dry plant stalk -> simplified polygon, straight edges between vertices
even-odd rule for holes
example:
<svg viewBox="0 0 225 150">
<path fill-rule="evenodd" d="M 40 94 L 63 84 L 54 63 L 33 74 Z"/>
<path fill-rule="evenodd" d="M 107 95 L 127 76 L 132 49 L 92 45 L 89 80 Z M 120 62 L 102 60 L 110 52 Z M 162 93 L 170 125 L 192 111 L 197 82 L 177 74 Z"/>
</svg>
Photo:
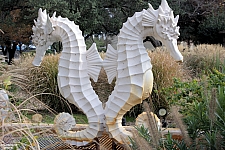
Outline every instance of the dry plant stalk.
<svg viewBox="0 0 225 150">
<path fill-rule="evenodd" d="M 185 124 L 183 123 L 181 114 L 179 112 L 177 107 L 176 106 L 172 106 L 171 109 L 171 115 L 172 115 L 175 122 L 178 127 L 181 131 L 181 132 L 183 139 L 187 146 L 190 146 L 192 142 L 191 143 L 191 138 L 189 136 L 187 132 L 187 128 Z"/>
<path fill-rule="evenodd" d="M 125 138 L 126 137 L 120 136 L 124 144 L 122 145 L 125 150 L 132 150 L 132 149 L 129 145 L 129 144 Z M 132 130 L 131 132 L 133 136 L 132 139 L 134 139 L 136 142 L 135 137 L 138 135 L 134 135 L 134 131 Z M 138 133 L 137 132 L 137 134 L 138 134 Z M 100 150 L 101 150 L 101 149 L 100 148 Z"/>
<path fill-rule="evenodd" d="M 155 121 L 154 115 L 151 114 L 152 111 L 151 111 L 150 107 L 147 102 L 144 102 L 143 104 L 148 117 L 148 126 L 149 132 L 151 136 L 153 142 L 152 143 L 155 148 L 154 148 L 142 137 L 140 135 L 137 130 L 133 130 L 131 131 L 133 136 L 132 138 L 135 142 L 135 143 L 138 148 L 137 150 L 151 150 L 157 148 L 159 144 L 160 137 L 160 133 L 158 131 L 156 120 Z M 124 148 L 127 150 L 131 150 L 130 146 L 124 141 L 126 140 L 122 138 L 124 137 L 121 137 L 123 140 L 125 144 L 124 143 Z"/>
<path fill-rule="evenodd" d="M 146 102 L 144 102 L 143 105 L 144 108 L 146 113 L 147 113 L 148 119 L 148 126 L 149 132 L 151 136 L 152 140 L 152 143 L 154 147 L 157 147 L 159 144 L 160 137 L 161 137 L 157 127 L 156 119 L 155 121 L 154 115 L 151 115 L 151 112 L 153 112 L 148 103 Z"/>
<path fill-rule="evenodd" d="M 213 88 L 211 94 L 212 92 L 211 97 L 211 98 L 209 102 L 209 118 L 212 122 L 213 124 L 215 122 L 216 118 L 215 113 L 217 106 L 216 101 L 217 89 L 215 88 Z"/>
<path fill-rule="evenodd" d="M 154 148 L 152 148 L 150 144 L 149 146 L 149 144 L 144 138 L 140 136 L 137 130 L 133 130 L 132 132 L 133 136 L 133 138 L 138 148 L 138 150 L 151 150 Z"/>
</svg>

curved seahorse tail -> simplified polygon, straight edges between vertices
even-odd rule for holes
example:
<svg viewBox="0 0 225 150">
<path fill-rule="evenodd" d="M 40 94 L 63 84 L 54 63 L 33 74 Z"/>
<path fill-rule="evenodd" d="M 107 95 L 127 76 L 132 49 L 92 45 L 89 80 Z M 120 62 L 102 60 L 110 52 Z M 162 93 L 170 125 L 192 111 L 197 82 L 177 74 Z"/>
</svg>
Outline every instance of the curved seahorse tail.
<svg viewBox="0 0 225 150">
<path fill-rule="evenodd" d="M 98 137 L 99 133 L 99 128 L 100 128 L 98 124 L 89 124 L 89 126 L 85 129 L 81 131 L 68 131 L 65 133 L 60 135 L 60 138 L 64 140 L 69 140 L 73 141 L 73 145 L 74 144 L 77 146 L 83 146 L 93 141 L 94 138 Z"/>
<path fill-rule="evenodd" d="M 87 144 L 92 141 L 95 137 L 98 137 L 99 131 L 99 129 L 103 129 L 102 124 L 97 123 L 95 122 L 89 123 L 89 126 L 85 129 L 81 131 L 71 131 L 75 126 L 76 125 L 75 118 L 71 115 L 68 113 L 63 112 L 63 113 L 58 114 L 55 118 L 54 123 L 54 128 L 59 137 L 65 141 L 73 145 L 82 146 Z"/>
<path fill-rule="evenodd" d="M 116 139 L 119 143 L 129 142 L 128 136 L 132 137 L 132 133 L 129 133 L 131 132 L 125 130 L 121 123 L 122 123 L 122 118 L 126 112 L 130 110 L 134 105 L 142 103 L 142 101 L 148 97 L 151 92 L 153 85 L 153 75 L 151 69 L 149 69 L 142 75 L 143 79 L 143 86 L 139 86 L 134 84 L 130 85 L 130 92 L 125 93 L 130 96 L 126 102 L 124 97 L 123 99 L 124 93 L 119 93 L 118 95 L 118 91 L 122 90 L 118 88 L 117 94 L 113 93 L 110 97 L 109 101 L 107 103 L 105 111 L 106 121 L 106 128 L 108 132 L 109 130 L 110 137 Z"/>
<path fill-rule="evenodd" d="M 79 146 L 83 146 L 93 141 L 94 138 L 98 137 L 99 134 L 98 125 L 93 128 L 90 127 L 90 124 L 87 128 L 81 131 L 69 131 L 59 132 L 62 130 L 56 127 L 54 128 L 56 132 L 59 136 L 60 138 L 69 143 L 73 145 Z"/>
<path fill-rule="evenodd" d="M 125 129 L 122 125 L 122 118 L 118 118 L 114 121 L 116 122 L 111 123 L 113 122 L 109 123 L 110 122 L 106 123 L 107 127 L 106 125 L 106 130 L 108 131 L 110 138 L 112 138 L 116 140 L 117 142 L 122 143 L 130 143 L 129 137 L 133 137 L 133 134 L 130 132 L 126 130 Z"/>
<path fill-rule="evenodd" d="M 78 146 L 82 146 L 87 144 L 97 137 L 100 136 L 104 129 L 103 124 L 104 123 L 103 120 L 104 117 L 102 105 L 100 102 L 94 100 L 98 97 L 95 98 L 95 95 L 91 95 L 89 96 L 94 98 L 90 101 L 87 101 L 85 97 L 75 101 L 71 100 L 71 97 L 75 97 L 74 96 L 78 97 L 78 95 L 72 93 L 69 97 L 66 97 L 70 103 L 72 103 L 77 106 L 77 107 L 82 108 L 82 110 L 87 117 L 88 121 L 88 125 L 86 128 L 86 129 L 79 131 L 70 131 L 69 129 L 67 130 L 58 129 L 57 124 L 56 125 L 55 130 L 60 137 L 65 140 L 71 140 L 73 144 L 77 145 Z M 86 105 L 85 109 L 83 109 L 83 105 Z"/>
</svg>

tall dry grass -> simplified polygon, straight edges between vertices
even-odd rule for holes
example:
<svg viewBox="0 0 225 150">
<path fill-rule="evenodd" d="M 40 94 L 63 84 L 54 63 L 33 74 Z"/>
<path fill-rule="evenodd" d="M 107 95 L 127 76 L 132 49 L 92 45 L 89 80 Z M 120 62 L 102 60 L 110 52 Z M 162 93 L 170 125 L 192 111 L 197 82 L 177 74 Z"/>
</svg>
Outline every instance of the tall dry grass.
<svg viewBox="0 0 225 150">
<path fill-rule="evenodd" d="M 188 70 L 190 70 L 192 77 L 193 78 L 199 77 L 204 74 L 209 74 L 209 73 L 213 68 L 218 67 L 219 63 L 219 61 L 223 64 L 225 65 L 225 48 L 220 45 L 214 45 L 204 44 L 200 44 L 202 45 L 193 46 L 190 48 L 184 47 L 183 45 L 179 45 L 179 49 L 184 49 L 182 52 L 182 53 L 184 57 L 184 66 L 188 68 Z"/>
<path fill-rule="evenodd" d="M 162 48 L 158 48 L 154 51 L 148 51 L 148 54 L 151 59 L 153 75 L 154 79 L 153 81 L 154 81 L 153 89 L 151 95 L 151 100 L 153 101 L 154 107 L 154 112 L 156 112 L 159 107 L 163 107 L 167 108 L 169 107 L 166 99 L 162 92 L 161 92 L 163 88 L 167 88 L 173 85 L 173 80 L 174 78 L 181 79 L 188 79 L 190 78 L 188 70 L 184 67 L 182 63 L 179 63 L 177 62 L 172 58 L 167 50 Z"/>
<path fill-rule="evenodd" d="M 58 66 L 59 55 L 47 55 L 49 56 L 45 56 L 41 64 L 41 66 L 37 67 L 30 66 L 25 69 L 23 69 L 23 72 L 20 72 L 24 77 L 23 81 L 27 84 L 26 88 L 27 90 L 34 95 L 36 95 L 39 100 L 54 110 L 56 110 L 59 112 L 64 111 L 68 112 L 72 112 L 71 107 L 74 107 L 74 109 L 78 109 L 73 105 L 70 105 L 61 95 L 59 91 L 57 82 Z M 32 65 L 31 61 L 29 61 L 34 59 L 32 57 L 28 62 Z"/>
<path fill-rule="evenodd" d="M 148 51 L 148 54 L 151 59 L 152 67 L 153 65 L 152 69 L 154 78 L 155 87 L 156 85 L 157 89 L 162 89 L 160 88 L 171 86 L 173 83 L 173 78 L 178 78 L 180 79 L 189 78 L 187 73 L 186 70 L 184 70 L 182 63 L 179 63 L 174 60 L 170 55 L 169 52 L 158 48 L 154 51 Z"/>
</svg>

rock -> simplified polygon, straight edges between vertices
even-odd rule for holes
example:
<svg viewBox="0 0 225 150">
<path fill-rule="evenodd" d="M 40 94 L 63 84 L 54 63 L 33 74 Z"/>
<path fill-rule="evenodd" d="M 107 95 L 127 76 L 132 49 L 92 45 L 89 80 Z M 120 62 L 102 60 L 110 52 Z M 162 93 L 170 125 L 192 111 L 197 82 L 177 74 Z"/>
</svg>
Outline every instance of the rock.
<svg viewBox="0 0 225 150">
<path fill-rule="evenodd" d="M 0 90 L 0 117 L 1 115 L 0 120 L 0 122 L 9 122 L 13 120 L 16 120 L 14 114 L 11 109 L 10 107 L 11 105 L 9 101 L 9 99 L 8 95 L 5 90 Z"/>
<path fill-rule="evenodd" d="M 37 123 L 43 122 L 42 121 L 43 118 L 41 114 L 34 114 L 32 117 L 32 121 L 33 121 Z"/>
</svg>

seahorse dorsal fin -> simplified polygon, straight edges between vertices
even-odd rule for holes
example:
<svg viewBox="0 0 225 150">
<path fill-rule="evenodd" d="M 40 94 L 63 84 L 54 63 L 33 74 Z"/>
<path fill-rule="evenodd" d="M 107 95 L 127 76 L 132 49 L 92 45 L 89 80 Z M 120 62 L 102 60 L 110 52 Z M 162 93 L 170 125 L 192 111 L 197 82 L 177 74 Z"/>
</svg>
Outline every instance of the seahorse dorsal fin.
<svg viewBox="0 0 225 150">
<path fill-rule="evenodd" d="M 86 51 L 87 67 L 88 75 L 96 82 L 97 82 L 100 71 L 102 67 L 102 59 L 99 54 L 97 50 L 96 43 L 93 43 L 91 47 L 87 50 L 89 51 Z"/>
<path fill-rule="evenodd" d="M 117 50 L 116 50 L 109 44 L 108 43 L 108 48 L 106 53 L 105 58 L 103 61 L 103 66 L 108 78 L 108 82 L 111 84 L 113 80 L 117 75 Z"/>
</svg>

